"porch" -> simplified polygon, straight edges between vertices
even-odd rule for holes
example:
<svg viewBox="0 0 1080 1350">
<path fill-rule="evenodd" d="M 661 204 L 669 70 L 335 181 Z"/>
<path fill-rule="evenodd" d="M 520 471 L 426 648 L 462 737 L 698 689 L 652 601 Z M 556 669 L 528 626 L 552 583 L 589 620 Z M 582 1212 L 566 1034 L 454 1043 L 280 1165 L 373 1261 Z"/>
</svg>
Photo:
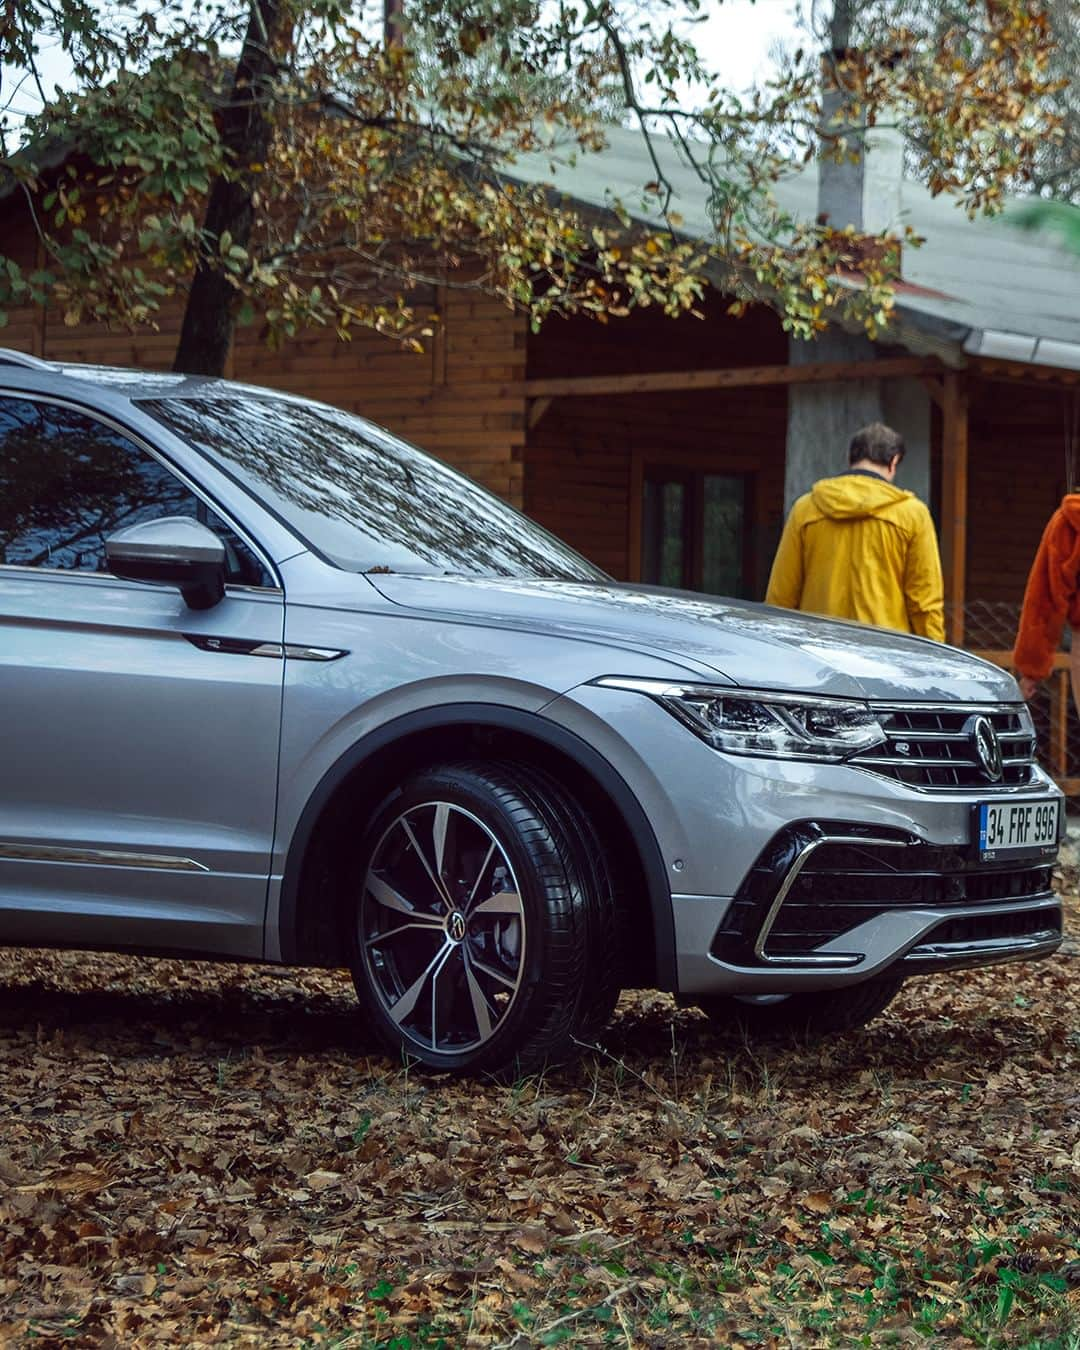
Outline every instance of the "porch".
<svg viewBox="0 0 1080 1350">
<path fill-rule="evenodd" d="M 574 322 L 552 324 L 527 340 L 525 381 L 524 509 L 617 577 L 761 600 L 782 524 L 791 390 L 814 385 L 823 394 L 888 381 L 912 403 L 917 390 L 926 400 L 928 436 L 921 484 L 902 469 L 898 485 L 911 487 L 927 500 L 939 529 L 949 640 L 1005 667 L 1009 665 L 1026 577 L 1045 524 L 1073 477 L 1080 437 L 1080 372 L 973 357 L 953 368 L 938 358 L 878 347 L 866 361 L 792 363 L 780 324 L 765 310 L 732 321 L 716 304 L 699 323 L 639 314 L 605 330 Z M 1065 652 L 1033 705 L 1042 761 L 1068 794 L 1080 797 L 1080 724 L 1072 705 Z M 846 440 L 834 446 L 837 473 L 846 462 Z"/>
</svg>

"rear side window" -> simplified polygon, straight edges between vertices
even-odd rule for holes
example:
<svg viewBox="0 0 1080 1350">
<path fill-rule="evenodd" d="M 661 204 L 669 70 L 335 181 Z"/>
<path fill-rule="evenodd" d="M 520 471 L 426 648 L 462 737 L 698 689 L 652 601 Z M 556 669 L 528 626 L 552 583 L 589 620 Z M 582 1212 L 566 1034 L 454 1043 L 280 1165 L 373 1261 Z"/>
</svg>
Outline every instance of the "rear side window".
<svg viewBox="0 0 1080 1350">
<path fill-rule="evenodd" d="M 270 587 L 275 583 L 257 556 L 235 531 L 162 464 L 117 430 L 82 412 L 51 403 L 0 396 L 0 564 L 105 573 L 105 538 L 125 526 L 174 515 L 197 518 L 215 532 L 226 546 L 229 582 Z"/>
</svg>

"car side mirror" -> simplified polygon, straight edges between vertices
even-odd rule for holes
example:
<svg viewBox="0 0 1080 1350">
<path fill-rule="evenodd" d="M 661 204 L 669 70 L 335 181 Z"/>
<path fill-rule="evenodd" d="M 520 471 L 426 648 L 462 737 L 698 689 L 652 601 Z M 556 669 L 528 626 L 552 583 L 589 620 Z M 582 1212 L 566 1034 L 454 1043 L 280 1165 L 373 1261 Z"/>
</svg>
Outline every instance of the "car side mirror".
<svg viewBox="0 0 1080 1350">
<path fill-rule="evenodd" d="M 218 603 L 225 595 L 225 549 L 221 540 L 203 524 L 189 517 L 166 517 L 125 527 L 108 537 L 105 542 L 105 552 L 109 570 L 118 577 L 128 580 L 178 587 L 187 605 L 196 610 L 209 609 Z"/>
</svg>

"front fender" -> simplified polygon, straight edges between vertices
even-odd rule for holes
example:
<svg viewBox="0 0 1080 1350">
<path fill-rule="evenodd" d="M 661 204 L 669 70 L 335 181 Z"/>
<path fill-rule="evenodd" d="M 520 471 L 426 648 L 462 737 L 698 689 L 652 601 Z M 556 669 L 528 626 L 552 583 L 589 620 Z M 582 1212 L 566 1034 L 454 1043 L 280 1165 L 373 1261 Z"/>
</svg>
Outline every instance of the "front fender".
<svg viewBox="0 0 1080 1350">
<path fill-rule="evenodd" d="M 410 711 L 368 732 L 337 758 L 310 795 L 287 844 L 281 882 L 275 905 L 273 894 L 267 918 L 267 957 L 294 964 L 300 957 L 301 884 L 306 854 L 319 822 L 342 785 L 369 762 L 391 750 L 395 743 L 451 727 L 486 727 L 514 732 L 562 754 L 599 786 L 616 809 L 638 847 L 651 916 L 658 988 L 676 989 L 675 939 L 670 891 L 665 866 L 654 831 L 638 799 L 611 763 L 585 740 L 536 711 L 498 704 L 464 702 Z"/>
</svg>

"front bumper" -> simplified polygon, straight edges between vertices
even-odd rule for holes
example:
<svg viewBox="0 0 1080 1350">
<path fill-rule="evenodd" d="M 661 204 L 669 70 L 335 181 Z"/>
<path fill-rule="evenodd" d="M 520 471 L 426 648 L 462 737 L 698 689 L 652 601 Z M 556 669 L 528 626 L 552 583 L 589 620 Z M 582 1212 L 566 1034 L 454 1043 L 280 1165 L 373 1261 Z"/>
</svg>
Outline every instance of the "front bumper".
<svg viewBox="0 0 1080 1350">
<path fill-rule="evenodd" d="M 1041 772 L 1023 788 L 949 793 L 923 791 L 851 765 L 806 763 L 727 756 L 710 749 L 649 699 L 608 689 L 580 688 L 545 711 L 594 743 L 624 777 L 649 816 L 669 872 L 678 994 L 789 993 L 852 984 L 878 976 L 917 973 L 1047 956 L 1062 942 L 1062 907 L 1050 888 L 1051 858 L 1029 863 L 981 864 L 971 856 L 973 810 L 980 799 L 1061 795 Z"/>
<path fill-rule="evenodd" d="M 802 988 L 814 987 L 813 976 L 830 985 L 886 973 L 903 975 L 1036 958 L 1051 954 L 1062 941 L 1062 910 L 1052 887 L 1052 859 L 1039 859 L 987 864 L 974 859 L 968 847 L 930 845 L 911 833 L 828 821 L 800 823 L 782 830 L 766 848 L 744 880 L 709 941 L 708 956 L 718 978 L 738 977 L 739 987 L 774 987 L 777 979 L 796 975 Z M 720 988 L 715 979 L 709 982 L 710 993 Z M 763 971 L 769 984 L 757 984 Z"/>
</svg>

